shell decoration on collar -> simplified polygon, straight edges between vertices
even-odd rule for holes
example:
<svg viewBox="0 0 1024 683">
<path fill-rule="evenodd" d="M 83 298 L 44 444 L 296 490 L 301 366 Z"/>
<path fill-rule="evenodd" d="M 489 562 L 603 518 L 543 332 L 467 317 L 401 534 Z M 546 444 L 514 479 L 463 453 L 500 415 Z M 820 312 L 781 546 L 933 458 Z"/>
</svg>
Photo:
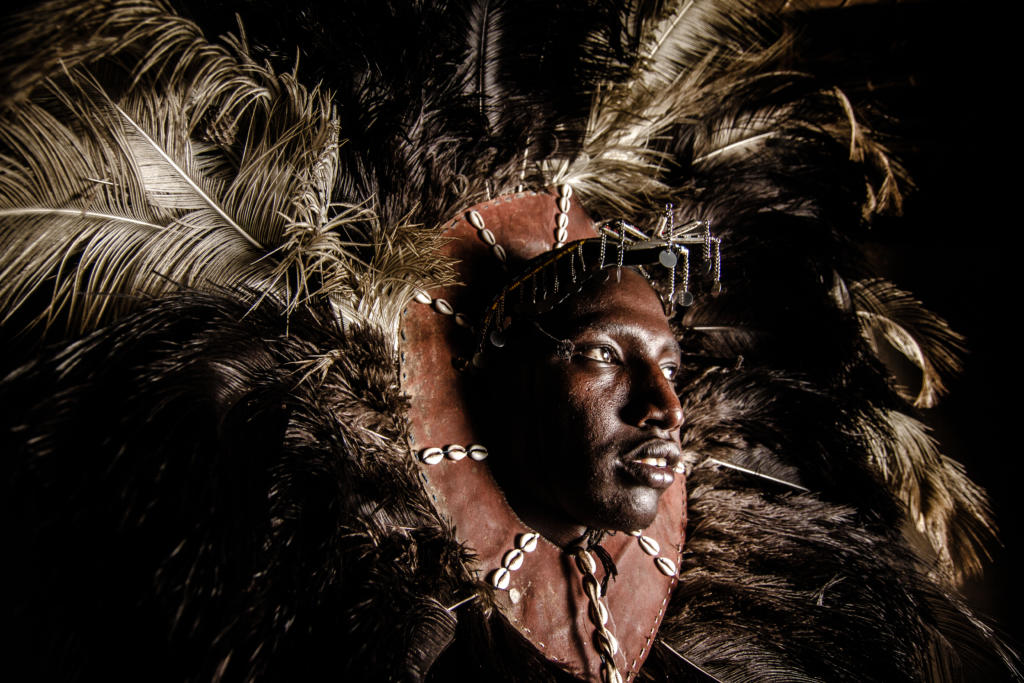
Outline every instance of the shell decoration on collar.
<svg viewBox="0 0 1024 683">
<path fill-rule="evenodd" d="M 660 498 L 657 517 L 649 528 L 607 537 L 602 545 L 619 572 L 603 597 L 597 587 L 607 570 L 584 548 L 562 550 L 519 520 L 487 466 L 488 448 L 473 423 L 463 386 L 466 367 L 474 363 L 478 339 L 486 336 L 490 297 L 524 262 L 577 241 L 599 237 L 599 229 L 572 196 L 572 189 L 565 184 L 553 192 L 519 192 L 473 206 L 445 225 L 443 254 L 456 262 L 457 283 L 420 292 L 404 314 L 401 346 L 402 388 L 410 397 L 411 452 L 420 463 L 423 483 L 439 510 L 449 517 L 458 537 L 475 552 L 477 578 L 490 589 L 503 616 L 546 657 L 588 680 L 631 681 L 649 654 L 676 580 L 684 541 L 686 496 L 683 472 Z M 620 231 L 609 247 L 601 242 L 601 255 L 614 265 L 627 237 Z M 582 265 L 564 276 L 563 292 L 585 271 Z M 710 233 L 690 241 L 711 242 Z M 550 268 L 549 280 L 558 279 L 558 269 Z M 644 235 L 633 228 L 631 242 Z"/>
</svg>

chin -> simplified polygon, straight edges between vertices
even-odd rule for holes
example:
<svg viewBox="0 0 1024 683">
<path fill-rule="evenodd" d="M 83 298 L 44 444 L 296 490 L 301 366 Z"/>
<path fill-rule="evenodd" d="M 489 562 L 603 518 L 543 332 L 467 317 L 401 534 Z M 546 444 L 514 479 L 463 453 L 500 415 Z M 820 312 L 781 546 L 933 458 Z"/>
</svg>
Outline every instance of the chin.
<svg viewBox="0 0 1024 683">
<path fill-rule="evenodd" d="M 646 487 L 634 487 L 629 490 L 621 501 L 616 505 L 608 507 L 601 523 L 591 526 L 611 531 L 629 532 L 645 529 L 653 523 L 658 513 L 658 504 L 662 491 Z"/>
</svg>

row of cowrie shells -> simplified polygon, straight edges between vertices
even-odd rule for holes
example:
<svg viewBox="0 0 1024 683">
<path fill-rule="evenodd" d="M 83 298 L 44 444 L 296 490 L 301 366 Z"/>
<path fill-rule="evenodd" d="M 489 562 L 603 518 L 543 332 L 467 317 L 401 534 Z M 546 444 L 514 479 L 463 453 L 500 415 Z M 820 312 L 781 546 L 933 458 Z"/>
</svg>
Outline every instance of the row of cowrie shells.
<svg viewBox="0 0 1024 683">
<path fill-rule="evenodd" d="M 608 619 L 608 608 L 600 601 L 600 588 L 595 576 L 596 564 L 592 556 L 585 550 L 577 550 L 574 556 L 577 566 L 583 576 L 584 591 L 588 596 L 590 603 L 588 607 L 588 616 L 595 627 L 606 627 Z M 618 641 L 609 631 L 605 630 L 607 645 L 609 652 L 614 655 L 618 650 Z"/>
<path fill-rule="evenodd" d="M 418 457 L 420 461 L 429 465 L 433 465 L 437 464 L 446 457 L 450 460 L 456 462 L 460 461 L 468 455 L 471 459 L 478 462 L 482 461 L 488 457 L 488 450 L 483 446 L 479 444 L 473 444 L 467 447 L 457 444 L 451 444 L 444 448 L 434 447 L 426 448 L 419 452 Z"/>
<path fill-rule="evenodd" d="M 595 644 L 602 661 L 600 674 L 602 683 L 622 683 L 622 677 L 614 663 L 614 656 L 620 647 L 617 640 L 607 626 L 609 616 L 608 609 L 600 598 L 600 587 L 595 575 L 596 563 L 588 551 L 582 548 L 576 548 L 573 552 L 575 562 L 582 575 L 583 588 L 588 600 L 588 617 L 595 628 L 594 633 Z"/>
<path fill-rule="evenodd" d="M 488 580 L 492 586 L 500 590 L 508 590 L 511 579 L 511 572 L 519 569 L 524 562 L 525 554 L 533 552 L 537 546 L 540 535 L 535 532 L 528 532 L 517 535 L 515 543 L 515 547 L 504 554 L 502 558 L 501 566 L 489 573 Z"/>
<path fill-rule="evenodd" d="M 450 303 L 446 300 L 442 298 L 433 298 L 426 292 L 421 290 L 414 295 L 414 300 L 425 305 L 432 306 L 436 312 L 446 316 L 453 316 L 456 324 L 466 328 L 472 328 L 472 324 L 468 317 L 461 313 L 456 313 Z"/>
<path fill-rule="evenodd" d="M 486 228 L 482 215 L 477 210 L 470 210 L 467 215 L 468 222 L 477 230 L 477 234 L 484 243 L 491 248 L 492 254 L 504 265 L 507 261 L 507 255 L 505 250 L 501 245 L 496 243 L 496 238 L 492 231 Z"/>
<path fill-rule="evenodd" d="M 676 575 L 677 569 L 674 563 L 671 559 L 659 556 L 660 550 L 660 546 L 656 540 L 643 535 L 641 531 L 633 531 L 629 534 L 636 537 L 639 545 L 643 552 L 654 558 L 654 564 L 661 573 L 669 577 Z"/>
<path fill-rule="evenodd" d="M 568 239 L 568 228 L 569 218 L 568 213 L 571 206 L 570 199 L 572 195 L 572 187 L 566 183 L 558 187 L 558 196 L 557 203 L 559 211 L 556 217 L 556 227 L 554 232 L 555 242 L 555 248 L 561 247 Z"/>
</svg>

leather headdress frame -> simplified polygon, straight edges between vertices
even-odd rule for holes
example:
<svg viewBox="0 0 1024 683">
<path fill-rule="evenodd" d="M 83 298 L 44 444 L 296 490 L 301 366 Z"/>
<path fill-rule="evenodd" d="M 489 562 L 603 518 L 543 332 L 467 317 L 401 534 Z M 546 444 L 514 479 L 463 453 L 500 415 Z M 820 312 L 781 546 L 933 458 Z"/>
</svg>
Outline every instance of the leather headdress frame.
<svg viewBox="0 0 1024 683">
<path fill-rule="evenodd" d="M 494 598 L 505 618 L 546 656 L 584 678 L 599 679 L 602 665 L 593 643 L 594 629 L 578 568 L 571 556 L 539 536 L 516 517 L 483 460 L 488 454 L 470 415 L 465 388 L 465 371 L 489 328 L 499 329 L 508 322 L 502 302 L 511 303 L 514 297 L 536 308 L 532 290 L 527 297 L 508 283 L 532 286 L 527 263 L 547 253 L 554 260 L 580 257 L 594 263 L 611 254 L 606 266 L 621 266 L 636 262 L 650 263 L 652 252 L 642 256 L 637 249 L 627 262 L 622 230 L 608 253 L 594 224 L 564 186 L 556 193 L 523 192 L 475 205 L 444 226 L 444 236 L 451 239 L 441 251 L 456 261 L 457 284 L 420 293 L 404 314 L 402 336 L 402 385 L 410 400 L 411 452 L 421 462 L 423 482 L 439 511 L 451 519 L 458 537 L 476 552 L 478 579 L 496 589 Z M 636 538 L 623 534 L 611 536 L 603 544 L 620 571 L 607 597 L 610 627 L 621 624 L 614 660 L 626 681 L 636 674 L 650 650 L 673 586 L 681 554 L 685 524 L 685 490 L 681 476 L 661 497 L 656 522 Z M 553 277 L 562 267 L 575 268 L 565 259 L 553 268 L 544 265 L 545 277 Z M 570 272 L 563 286 L 568 289 L 573 279 Z"/>
</svg>

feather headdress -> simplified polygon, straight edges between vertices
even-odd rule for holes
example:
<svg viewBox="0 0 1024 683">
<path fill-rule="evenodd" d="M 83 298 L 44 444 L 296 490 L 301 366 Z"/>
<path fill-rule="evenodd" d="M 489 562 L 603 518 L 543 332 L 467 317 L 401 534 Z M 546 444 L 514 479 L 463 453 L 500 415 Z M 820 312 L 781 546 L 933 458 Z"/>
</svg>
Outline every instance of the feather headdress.
<svg viewBox="0 0 1024 683">
<path fill-rule="evenodd" d="M 282 16 L 279 4 L 255 0 L 233 3 L 179 2 L 176 11 L 160 0 L 49 0 L 6 20 L 0 50 L 0 318 L 4 340 L 72 340 L 177 291 L 228 292 L 254 310 L 265 299 L 279 304 L 282 317 L 330 312 L 341 325 L 377 328 L 392 354 L 397 349 L 401 314 L 417 292 L 453 281 L 450 264 L 437 257 L 442 224 L 482 200 L 520 190 L 569 185 L 588 212 L 599 220 L 624 216 L 651 228 L 671 203 L 678 218 L 709 220 L 724 242 L 724 295 L 682 312 L 675 319 L 684 349 L 712 358 L 734 358 L 736 364 L 694 370 L 680 389 L 699 415 L 683 434 L 694 464 L 712 468 L 713 455 L 790 479 L 882 526 L 910 517 L 935 548 L 944 581 L 978 569 L 994 531 L 984 496 L 956 464 L 940 455 L 909 405 L 931 406 L 944 390 L 944 377 L 957 370 L 962 340 L 911 296 L 867 272 L 857 256 L 856 241 L 875 213 L 900 209 L 903 172 L 844 93 L 788 66 L 785 18 L 741 0 L 639 0 L 623 3 L 462 1 L 301 3 Z M 883 342 L 908 357 L 923 375 L 919 395 L 900 397 L 879 359 Z M 779 395 L 835 427 L 835 440 L 781 438 L 801 431 L 781 414 Z M 314 354 L 298 365 L 303 382 L 325 377 L 337 355 Z"/>
<path fill-rule="evenodd" d="M 324 77 L 321 87 L 307 88 L 297 76 L 251 60 L 245 36 L 211 44 L 196 26 L 157 2 L 48 2 L 35 11 L 41 22 L 11 22 L 4 63 L 17 64 L 3 114 L 2 138 L 0 302 L 5 323 L 78 334 L 115 319 L 141 299 L 184 288 L 248 287 L 286 301 L 288 311 L 317 298 L 332 301 L 342 319 L 373 322 L 396 336 L 400 313 L 415 292 L 450 278 L 444 263 L 433 259 L 438 225 L 460 207 L 519 188 L 570 184 L 592 215 L 653 215 L 668 201 L 683 215 L 711 220 L 731 243 L 737 281 L 775 278 L 785 267 L 848 292 L 837 303 L 852 311 L 872 345 L 877 331 L 922 370 L 920 405 L 931 405 L 943 388 L 941 377 L 956 368 L 957 337 L 911 298 L 885 283 L 838 271 L 865 216 L 898 206 L 900 167 L 872 137 L 842 92 L 784 68 L 785 35 L 775 19 L 741 2 L 662 2 L 580 12 L 558 6 L 545 12 L 581 40 L 572 50 L 564 34 L 531 33 L 536 8 L 485 1 L 386 10 L 350 3 L 315 26 L 299 66 Z M 975 568 L 991 528 L 981 494 L 939 456 L 922 433 L 908 449 L 873 448 L 873 462 L 946 558 L 955 556 L 960 567 Z M 787 251 L 805 264 L 776 262 L 779 273 L 746 273 L 745 256 L 758 250 Z M 380 47 L 363 32 L 377 14 L 404 21 Z M 945 520 L 962 517 L 965 510 L 976 532 L 950 535 Z M 33 49 L 43 25 L 63 26 L 40 54 Z M 409 23 L 438 29 L 430 39 L 403 40 Z M 267 25 L 267 5 L 243 6 L 256 29 Z M 882 420 L 905 435 L 910 417 Z M 915 485 L 934 476 L 943 486 Z M 768 300 L 744 305 L 775 309 Z M 262 48 L 272 59 L 285 51 Z"/>
</svg>

